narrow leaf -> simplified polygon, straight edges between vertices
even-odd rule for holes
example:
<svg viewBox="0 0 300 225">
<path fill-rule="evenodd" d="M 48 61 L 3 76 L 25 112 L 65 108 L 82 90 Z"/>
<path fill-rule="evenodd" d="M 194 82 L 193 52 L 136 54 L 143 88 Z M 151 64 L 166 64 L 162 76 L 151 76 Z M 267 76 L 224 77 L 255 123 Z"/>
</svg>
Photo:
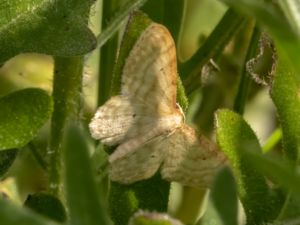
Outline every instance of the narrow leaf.
<svg viewBox="0 0 300 225">
<path fill-rule="evenodd" d="M 282 130 L 282 135 L 284 152 L 288 159 L 295 163 L 299 161 L 300 137 L 300 100 L 299 93 L 300 87 L 297 81 L 296 74 L 294 70 L 279 55 L 277 70 L 275 75 L 273 79 L 273 83 L 271 89 L 271 96 L 277 109 Z"/>
<path fill-rule="evenodd" d="M 228 168 L 225 168 L 219 172 L 216 177 L 215 180 L 213 187 L 211 191 L 211 197 L 215 207 L 218 212 L 219 215 L 222 219 L 224 225 L 236 225 L 238 224 L 237 219 L 237 209 L 238 211 L 237 202 L 238 204 L 236 186 L 233 176 Z"/>
<path fill-rule="evenodd" d="M 270 219 L 270 217 L 275 216 L 271 213 L 274 207 L 270 203 L 269 189 L 264 178 L 249 162 L 244 153 L 247 149 L 260 154 L 261 150 L 259 143 L 255 134 L 247 123 L 243 119 L 241 116 L 229 110 L 223 109 L 225 110 L 219 110 L 216 115 L 217 139 L 220 146 L 228 158 L 232 167 L 237 183 L 239 195 L 244 207 L 247 217 L 247 224 L 259 224 Z"/>
<path fill-rule="evenodd" d="M 64 148 L 65 176 L 66 194 L 72 225 L 105 225 L 110 224 L 108 218 L 96 187 L 96 184 L 91 166 L 87 144 L 84 136 L 78 127 L 70 126 L 67 130 Z"/>
</svg>

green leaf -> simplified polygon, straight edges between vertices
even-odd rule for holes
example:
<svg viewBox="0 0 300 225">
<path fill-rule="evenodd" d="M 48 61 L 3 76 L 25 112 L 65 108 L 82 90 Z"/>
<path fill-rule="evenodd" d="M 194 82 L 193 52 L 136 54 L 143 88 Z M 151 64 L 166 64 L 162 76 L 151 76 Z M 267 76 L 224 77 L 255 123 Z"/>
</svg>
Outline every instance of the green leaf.
<svg viewBox="0 0 300 225">
<path fill-rule="evenodd" d="M 14 161 L 17 155 L 18 151 L 17 149 L 8 149 L 10 150 L 0 151 L 0 177 L 2 177 L 10 167 Z"/>
<path fill-rule="evenodd" d="M 297 81 L 296 74 L 292 68 L 280 57 L 279 58 L 276 72 L 273 79 L 273 83 L 271 89 L 271 96 L 277 109 L 278 114 L 282 130 L 283 147 L 285 154 L 290 161 L 296 163 L 299 159 L 300 137 L 300 109 L 299 84 Z"/>
<path fill-rule="evenodd" d="M 26 207 L 27 207 L 42 215 L 58 222 L 65 222 L 66 220 L 66 212 L 63 205 L 62 204 L 59 199 L 51 195 L 43 193 L 39 193 L 37 194 L 29 195 L 24 203 Z"/>
<path fill-rule="evenodd" d="M 167 211 L 168 204 L 169 190 L 169 182 L 162 179 L 158 172 L 156 175 L 149 179 L 135 183 L 130 185 L 124 185 L 113 182 L 111 183 L 111 187 L 109 195 L 109 208 L 112 219 L 116 224 L 121 225 L 127 225 L 129 220 L 133 213 L 140 209 L 145 209 L 158 212 L 163 212 Z"/>
<path fill-rule="evenodd" d="M 291 165 L 289 161 L 281 158 L 272 158 L 250 152 L 245 152 L 248 159 L 260 172 L 267 176 L 274 181 L 274 183 L 278 184 L 282 187 L 284 187 L 284 194 L 286 195 L 281 194 L 281 199 L 278 199 L 278 201 L 283 202 L 285 199 L 285 202 L 278 217 L 279 220 L 289 219 L 298 217 L 300 213 L 300 176 L 296 169 Z"/>
<path fill-rule="evenodd" d="M 252 165 L 254 165 L 256 169 L 260 171 L 265 175 L 269 177 L 274 181 L 279 184 L 284 186 L 287 189 L 291 190 L 300 195 L 300 176 L 290 163 L 286 160 L 279 158 L 272 158 L 264 156 L 260 154 L 254 153 L 249 151 L 245 151 L 245 155 L 248 159 L 249 163 L 250 161 Z"/>
<path fill-rule="evenodd" d="M 237 193 L 235 181 L 229 168 L 225 167 L 219 171 L 216 175 L 210 194 L 210 198 L 209 198 L 205 213 L 196 225 L 207 225 L 211 224 L 218 225 L 236 225 L 239 223 L 237 222 L 238 204 Z"/>
<path fill-rule="evenodd" d="M 0 6 L 0 64 L 12 57 L 20 53 L 27 52 L 35 52 L 58 56 L 69 56 L 82 55 L 90 51 L 96 47 L 96 42 L 95 37 L 86 24 L 87 17 L 86 12 L 88 12 L 93 0 L 62 0 L 58 1 L 46 0 L 11 0 L 9 1 L 1 1 Z"/>
<path fill-rule="evenodd" d="M 64 150 L 65 176 L 65 191 L 72 225 L 105 225 L 110 224 L 102 202 L 98 193 L 94 176 L 89 155 L 89 150 L 85 141 L 86 137 L 84 136 L 79 128 L 73 125 L 68 127 L 65 139 Z"/>
<path fill-rule="evenodd" d="M 236 186 L 233 176 L 228 168 L 224 168 L 217 174 L 213 187 L 211 191 L 211 197 L 214 204 L 215 208 L 218 212 L 219 215 L 222 219 L 224 225 L 236 225 L 238 224 L 237 219 L 237 209 L 238 211 L 237 202 L 238 204 Z"/>
<path fill-rule="evenodd" d="M 270 205 L 269 189 L 264 178 L 249 162 L 244 153 L 246 150 L 250 150 L 254 152 L 260 153 L 261 149 L 259 143 L 255 134 L 247 123 L 243 119 L 241 116 L 227 109 L 223 109 L 218 111 L 216 115 L 217 140 L 222 150 L 228 158 L 232 167 L 237 183 L 239 195 L 244 207 L 247 217 L 248 224 L 259 224 L 268 220 L 274 216 L 272 213 L 274 205 Z"/>
<path fill-rule="evenodd" d="M 15 92 L 0 98 L 0 143 L 0 150 L 22 147 L 35 137 L 38 131 L 47 121 L 51 114 L 52 110 L 52 101 L 50 97 L 46 92 L 40 89 L 30 88 Z"/>
<path fill-rule="evenodd" d="M 58 225 L 58 224 L 50 220 L 48 220 L 40 216 L 39 215 L 28 210 L 20 207 L 8 201 L 0 199 L 0 218 L 1 224 L 6 225 L 18 225 L 22 224 L 27 225 Z"/>
</svg>

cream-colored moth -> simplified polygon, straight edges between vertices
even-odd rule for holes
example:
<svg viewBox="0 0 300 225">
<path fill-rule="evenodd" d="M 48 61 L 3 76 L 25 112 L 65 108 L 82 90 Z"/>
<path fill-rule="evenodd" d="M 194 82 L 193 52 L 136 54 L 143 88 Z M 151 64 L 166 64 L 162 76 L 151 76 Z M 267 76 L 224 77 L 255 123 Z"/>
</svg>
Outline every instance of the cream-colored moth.
<svg viewBox="0 0 300 225">
<path fill-rule="evenodd" d="M 109 156 L 111 180 L 126 184 L 149 178 L 155 174 L 159 169 L 163 178 L 169 181 L 176 181 L 189 186 L 208 187 L 216 170 L 224 163 L 225 158 L 207 138 L 197 135 L 194 129 L 184 123 L 184 115 L 180 107 L 176 102 L 176 88 L 177 72 L 176 51 L 174 42 L 168 30 L 160 24 L 152 23 L 141 35 L 135 43 L 126 60 L 122 73 L 122 81 L 121 94 L 110 99 L 98 109 L 90 124 L 90 130 L 93 138 L 100 139 L 103 144 L 110 146 L 118 145 L 115 151 Z"/>
</svg>

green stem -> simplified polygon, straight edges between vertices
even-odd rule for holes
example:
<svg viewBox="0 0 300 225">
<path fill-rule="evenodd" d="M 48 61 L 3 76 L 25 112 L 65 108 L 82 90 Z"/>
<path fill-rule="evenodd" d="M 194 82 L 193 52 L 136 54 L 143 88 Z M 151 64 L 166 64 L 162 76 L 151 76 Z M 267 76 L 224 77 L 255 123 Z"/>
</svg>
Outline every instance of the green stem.
<svg viewBox="0 0 300 225">
<path fill-rule="evenodd" d="M 132 12 L 136 10 L 142 6 L 147 0 L 129 0 L 131 1 L 126 1 L 126 3 L 120 8 L 116 14 L 116 16 L 112 18 L 110 23 L 109 24 L 101 34 L 97 36 L 97 47 L 100 47 L 106 43 L 111 37 L 119 28 L 126 17 Z"/>
<path fill-rule="evenodd" d="M 198 51 L 194 54 L 190 60 L 180 66 L 179 71 L 183 78 L 183 83 L 186 88 L 187 95 L 189 95 L 200 86 L 200 80 L 199 75 L 203 66 L 212 58 L 216 59 L 220 56 L 224 48 L 238 30 L 244 23 L 246 20 L 241 16 L 231 9 L 229 9 L 225 14 L 221 20 L 208 38 Z"/>
<path fill-rule="evenodd" d="M 71 119 L 78 121 L 79 119 L 81 87 L 82 83 L 83 61 L 84 60 L 82 56 L 78 57 L 73 57 L 67 58 L 59 57 L 55 57 L 53 92 L 54 108 L 51 124 L 51 134 L 48 154 L 50 157 L 49 170 L 50 192 L 59 197 L 61 194 L 61 182 L 62 162 L 61 149 L 64 130 L 67 121 Z"/>
<path fill-rule="evenodd" d="M 118 36 L 119 35 L 115 34 L 101 47 L 100 52 L 99 74 L 98 85 L 98 105 L 103 105 L 109 96 L 112 78 L 114 64 L 115 64 L 116 55 L 118 44 Z M 120 1 L 113 0 L 111 1 L 104 1 L 102 8 L 103 9 L 102 14 L 102 27 L 105 28 L 107 27 L 107 22 L 115 13 L 119 6 Z"/>
<path fill-rule="evenodd" d="M 248 48 L 247 53 L 245 60 L 243 64 L 243 69 L 241 74 L 241 78 L 238 90 L 238 92 L 236 96 L 233 109 L 238 113 L 242 115 L 244 112 L 245 105 L 247 100 L 249 90 L 251 83 L 251 78 L 248 73 L 246 69 L 246 63 L 251 59 L 255 57 L 259 39 L 260 37 L 260 32 L 257 26 L 255 26 L 253 30 L 253 31 L 250 43 Z"/>
<path fill-rule="evenodd" d="M 273 149 L 276 144 L 278 144 L 278 143 L 282 138 L 282 130 L 279 128 L 277 128 L 271 135 L 267 140 L 262 149 L 262 152 L 265 153 L 266 153 Z"/>
</svg>

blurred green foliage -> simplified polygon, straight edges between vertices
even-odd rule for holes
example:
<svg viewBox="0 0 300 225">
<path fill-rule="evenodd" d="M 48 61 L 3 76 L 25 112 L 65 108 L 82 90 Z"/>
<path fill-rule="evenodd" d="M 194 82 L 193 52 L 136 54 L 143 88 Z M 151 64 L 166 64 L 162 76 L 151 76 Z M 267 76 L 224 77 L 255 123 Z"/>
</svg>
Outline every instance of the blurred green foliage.
<svg viewBox="0 0 300 225">
<path fill-rule="evenodd" d="M 272 224 L 299 224 L 300 206 L 300 178 L 298 172 L 300 141 L 300 104 L 299 100 L 300 64 L 300 1 L 223 0 L 219 1 L 201 0 L 132 0 L 114 1 L 74 0 L 11 0 L 0 2 L 0 192 L 0 223 L 5 225 L 22 224 L 44 225 L 57 224 L 87 225 L 94 224 L 156 224 L 242 224 L 245 220 L 247 225 Z M 217 173 L 208 198 L 204 197 L 204 190 L 181 188 L 180 184 L 170 184 L 157 175 L 150 179 L 130 185 L 122 185 L 110 182 L 107 173 L 107 157 L 101 145 L 91 140 L 87 127 L 96 105 L 102 104 L 111 96 L 119 93 L 123 66 L 132 47 L 140 35 L 153 21 L 165 25 L 170 31 L 177 46 L 178 70 L 178 93 L 177 100 L 186 113 L 186 120 L 194 125 L 199 131 L 211 137 L 215 135 L 220 148 L 228 158 L 228 166 Z M 10 177 L 15 177 L 21 195 L 11 186 Z M 255 77 L 266 77 L 265 87 L 256 83 Z M 268 69 L 256 74 L 253 65 Z M 140 217 L 132 215 L 140 209 L 144 210 Z M 90 30 L 103 29 L 98 36 Z M 264 45 L 272 46 L 266 54 Z M 181 222 L 171 218 L 167 213 L 178 218 Z M 25 207 L 19 207 L 20 202 L 24 202 Z M 26 199 L 29 193 L 35 197 Z M 152 210 L 161 213 L 151 214 Z M 31 175 L 25 177 L 26 171 Z M 129 16 L 130 23 L 126 25 Z"/>
</svg>

